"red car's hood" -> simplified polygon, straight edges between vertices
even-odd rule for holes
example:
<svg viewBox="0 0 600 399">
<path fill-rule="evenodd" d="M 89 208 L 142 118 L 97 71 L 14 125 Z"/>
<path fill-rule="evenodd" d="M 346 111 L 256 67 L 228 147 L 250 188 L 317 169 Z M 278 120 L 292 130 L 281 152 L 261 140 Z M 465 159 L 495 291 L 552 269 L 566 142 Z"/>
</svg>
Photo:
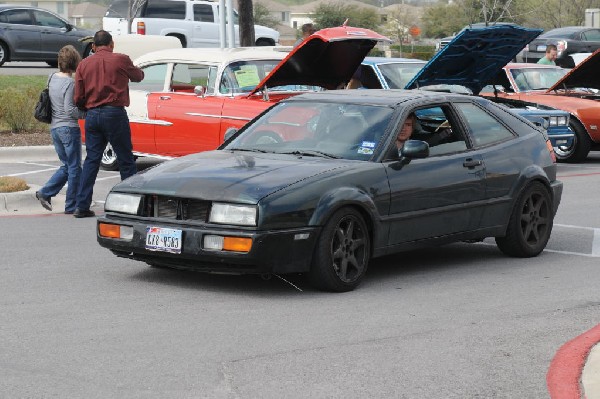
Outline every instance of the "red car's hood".
<svg viewBox="0 0 600 399">
<path fill-rule="evenodd" d="M 574 68 L 553 86 L 548 91 L 548 92 L 561 89 L 584 88 L 600 89 L 600 75 L 598 71 L 600 70 L 600 49 L 594 52 L 591 56 Z"/>
<path fill-rule="evenodd" d="M 287 85 L 301 85 L 318 86 L 328 89 L 336 89 L 340 84 L 348 82 L 365 57 L 378 41 L 392 41 L 388 38 L 368 29 L 341 26 L 319 30 L 295 48 L 260 82 L 249 96 L 265 88 Z"/>
</svg>

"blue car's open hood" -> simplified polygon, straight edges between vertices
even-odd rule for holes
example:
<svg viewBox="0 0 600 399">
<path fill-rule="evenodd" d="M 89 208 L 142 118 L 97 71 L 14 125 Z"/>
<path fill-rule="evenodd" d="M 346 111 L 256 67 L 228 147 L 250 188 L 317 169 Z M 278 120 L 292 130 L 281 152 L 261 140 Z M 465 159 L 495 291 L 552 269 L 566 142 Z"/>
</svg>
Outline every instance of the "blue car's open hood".
<svg viewBox="0 0 600 399">
<path fill-rule="evenodd" d="M 496 25 L 483 28 L 466 29 L 461 32 L 446 46 L 429 61 L 406 86 L 407 89 L 421 88 L 425 86 L 438 85 L 458 85 L 466 87 L 476 95 L 500 72 L 502 67 L 512 60 L 527 44 L 540 34 L 543 30 L 506 25 Z"/>
</svg>

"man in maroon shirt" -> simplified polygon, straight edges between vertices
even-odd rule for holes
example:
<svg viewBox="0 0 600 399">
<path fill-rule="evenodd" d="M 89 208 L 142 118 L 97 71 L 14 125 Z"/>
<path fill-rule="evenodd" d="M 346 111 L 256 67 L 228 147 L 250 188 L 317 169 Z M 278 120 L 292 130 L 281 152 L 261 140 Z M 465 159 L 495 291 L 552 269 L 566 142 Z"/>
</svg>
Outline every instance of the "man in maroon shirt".
<svg viewBox="0 0 600 399">
<path fill-rule="evenodd" d="M 85 133 L 86 155 L 81 175 L 81 180 L 77 196 L 74 217 L 78 218 L 95 216 L 94 212 L 90 209 L 95 181 L 99 170 L 101 160 L 105 147 L 110 143 L 117 157 L 122 181 L 137 172 L 135 161 L 132 151 L 131 132 L 128 118 L 125 108 L 130 103 L 128 81 L 139 82 L 145 77 L 143 71 L 134 65 L 128 55 L 113 53 L 114 44 L 111 34 L 101 29 L 94 36 L 93 48 L 94 54 L 81 62 L 77 68 L 75 78 L 74 101 L 79 108 L 87 111 L 85 121 Z"/>
</svg>

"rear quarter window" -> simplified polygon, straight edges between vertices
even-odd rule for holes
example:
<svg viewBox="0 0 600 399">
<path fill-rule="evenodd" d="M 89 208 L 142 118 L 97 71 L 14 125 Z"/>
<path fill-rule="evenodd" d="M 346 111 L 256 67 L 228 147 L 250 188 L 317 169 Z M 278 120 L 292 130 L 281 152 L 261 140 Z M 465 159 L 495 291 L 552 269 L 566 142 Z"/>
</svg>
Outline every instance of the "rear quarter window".
<svg viewBox="0 0 600 399">
<path fill-rule="evenodd" d="M 516 136 L 494 116 L 472 103 L 457 103 L 456 106 L 462 113 L 468 125 L 473 143 L 474 147 L 481 147 L 511 139 Z"/>
<path fill-rule="evenodd" d="M 181 19 L 181 20 L 185 19 L 186 11 L 186 3 L 182 1 L 172 1 L 156 0 L 152 0 L 147 3 L 143 16 L 147 18 Z"/>
</svg>

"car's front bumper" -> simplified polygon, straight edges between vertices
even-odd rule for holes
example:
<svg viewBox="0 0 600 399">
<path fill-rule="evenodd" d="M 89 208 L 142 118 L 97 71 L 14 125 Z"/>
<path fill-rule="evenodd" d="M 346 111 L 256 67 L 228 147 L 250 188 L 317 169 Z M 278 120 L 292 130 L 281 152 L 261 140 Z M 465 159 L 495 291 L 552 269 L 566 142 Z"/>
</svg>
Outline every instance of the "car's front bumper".
<svg viewBox="0 0 600 399">
<path fill-rule="evenodd" d="M 557 147 L 561 146 L 565 147 L 569 147 L 573 145 L 574 138 L 574 134 L 572 130 L 567 126 L 550 126 L 547 130 L 548 137 L 551 142 L 553 147 Z"/>
<path fill-rule="evenodd" d="M 551 183 L 551 185 L 553 196 L 554 215 L 555 215 L 557 211 L 561 201 L 563 189 L 563 185 L 562 181 L 556 180 L 555 181 Z"/>
<path fill-rule="evenodd" d="M 255 231 L 207 226 L 188 225 L 162 221 L 130 220 L 105 216 L 98 217 L 97 224 L 106 223 L 133 227 L 133 238 L 128 240 L 102 237 L 97 230 L 97 238 L 100 245 L 113 251 L 117 256 L 146 262 L 150 264 L 182 269 L 209 272 L 244 273 L 275 273 L 280 274 L 296 272 L 305 272 L 309 270 L 314 246 L 320 231 L 319 227 L 314 227 L 269 231 Z M 177 254 L 146 249 L 146 231 L 149 226 L 182 230 L 182 242 L 181 253 Z M 252 247 L 248 253 L 225 251 L 207 250 L 203 248 L 204 235 L 214 235 L 252 238 Z"/>
</svg>

